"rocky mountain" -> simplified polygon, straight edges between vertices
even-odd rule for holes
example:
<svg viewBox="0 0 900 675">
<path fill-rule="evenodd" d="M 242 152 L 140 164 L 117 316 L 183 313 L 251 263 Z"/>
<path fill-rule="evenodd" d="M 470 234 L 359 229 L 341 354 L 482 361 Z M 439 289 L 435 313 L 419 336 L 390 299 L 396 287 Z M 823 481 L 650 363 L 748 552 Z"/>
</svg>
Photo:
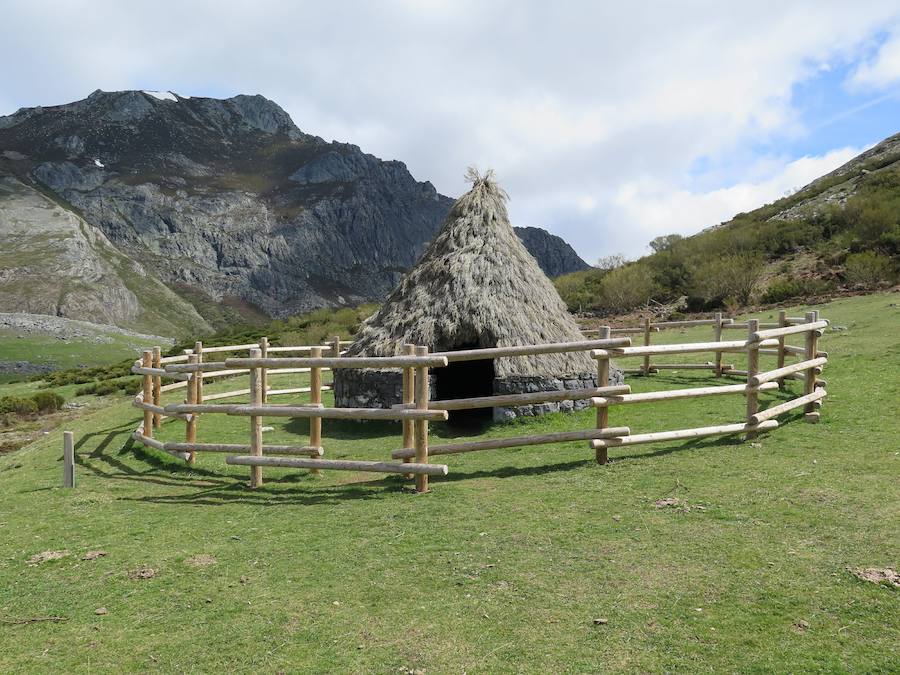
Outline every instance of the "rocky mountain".
<svg viewBox="0 0 900 675">
<path fill-rule="evenodd" d="M 429 183 L 415 181 L 402 162 L 381 160 L 350 144 L 331 142 L 303 133 L 278 105 L 260 96 L 237 96 L 223 100 L 144 91 L 95 92 L 84 100 L 65 105 L 23 109 L 0 120 L 0 245 L 19 254 L 1 259 L 5 289 L 0 295 L 0 310 L 42 312 L 160 331 L 146 323 L 162 311 L 171 330 L 197 330 L 213 304 L 223 303 L 279 317 L 314 308 L 382 299 L 411 265 L 435 233 L 452 202 Z M 525 228 L 520 236 L 551 277 L 586 265 L 563 240 L 535 228 Z M 14 289 L 28 286 L 27 300 Z"/>
<path fill-rule="evenodd" d="M 191 305 L 183 300 L 137 262 L 120 252 L 100 230 L 89 225 L 79 215 L 55 202 L 53 198 L 11 176 L 0 177 L 0 308 L 26 313 L 85 318 L 95 323 L 130 326 L 172 334 L 209 331 L 210 327 Z"/>
<path fill-rule="evenodd" d="M 534 227 L 514 227 L 515 231 L 527 249 L 535 258 L 547 276 L 553 278 L 569 273 L 586 269 L 590 267 L 565 240 L 540 228 Z"/>
</svg>

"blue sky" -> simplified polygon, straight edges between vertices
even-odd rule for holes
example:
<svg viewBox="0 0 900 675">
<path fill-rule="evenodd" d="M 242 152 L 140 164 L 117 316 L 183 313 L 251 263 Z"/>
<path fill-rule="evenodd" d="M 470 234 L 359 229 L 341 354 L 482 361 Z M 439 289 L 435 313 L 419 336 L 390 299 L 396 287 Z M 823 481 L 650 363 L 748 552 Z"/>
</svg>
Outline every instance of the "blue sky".
<svg viewBox="0 0 900 675">
<path fill-rule="evenodd" d="M 205 97 L 259 92 L 282 105 L 303 131 L 356 144 L 380 158 L 404 160 L 417 180 L 431 180 L 442 193 L 458 197 L 467 187 L 462 177 L 468 165 L 493 168 L 509 194 L 513 223 L 543 227 L 566 238 L 588 262 L 616 251 L 638 257 L 652 237 L 673 232 L 689 234 L 772 200 L 835 168 L 872 144 L 900 130 L 900 7 L 895 0 L 808 0 L 725 3 L 714 1 L 599 3 L 587 0 L 553 3 L 534 0 L 384 0 L 378 3 L 359 2 L 163 0 L 151 4 L 96 0 L 0 0 L 0 59 L 9 66 L 0 73 L 0 116 L 24 106 L 56 104 L 84 98 L 93 90 L 152 89 Z"/>
<path fill-rule="evenodd" d="M 852 62 L 841 62 L 812 72 L 808 78 L 799 80 L 791 87 L 790 105 L 796 115 L 792 124 L 776 131 L 770 136 L 747 140 L 737 151 L 717 159 L 708 155 L 696 156 L 684 179 L 684 186 L 708 189 L 726 187 L 747 177 L 747 165 L 761 157 L 782 157 L 788 161 L 807 156 L 821 156 L 840 147 L 864 148 L 900 131 L 900 83 L 874 90 L 854 88 L 848 84 L 866 55 L 872 57 L 889 38 L 882 34 L 874 47 Z"/>
</svg>

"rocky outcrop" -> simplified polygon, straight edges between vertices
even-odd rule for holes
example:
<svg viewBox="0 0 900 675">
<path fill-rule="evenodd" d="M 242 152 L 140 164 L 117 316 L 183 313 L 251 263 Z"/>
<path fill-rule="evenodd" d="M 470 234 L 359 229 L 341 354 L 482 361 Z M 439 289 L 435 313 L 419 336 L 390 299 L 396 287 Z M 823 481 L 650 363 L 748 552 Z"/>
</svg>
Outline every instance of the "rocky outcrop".
<svg viewBox="0 0 900 675">
<path fill-rule="evenodd" d="M 152 276 L 147 275 L 143 267 L 119 252 L 101 232 L 33 188 L 8 175 L 0 180 L 0 311 L 53 315 L 145 329 L 163 328 L 170 333 L 207 332 L 210 328 L 191 306 Z"/>
<path fill-rule="evenodd" d="M 515 227 L 515 231 L 527 249 L 538 262 L 546 275 L 552 278 L 573 272 L 584 270 L 590 267 L 584 260 L 580 258 L 573 248 L 561 238 L 540 228 L 532 227 Z"/>
<path fill-rule="evenodd" d="M 217 301 L 236 298 L 276 317 L 324 306 L 350 305 L 383 298 L 433 237 L 452 202 L 429 183 L 416 181 L 402 162 L 381 160 L 350 144 L 331 142 L 301 132 L 282 108 L 260 96 L 237 96 L 229 99 L 191 98 L 167 92 L 95 92 L 84 100 L 61 106 L 24 109 L 0 120 L 0 172 L 26 188 L 52 196 L 58 210 L 83 224 L 84 236 L 107 244 L 150 276 L 172 287 L 196 289 Z M 6 308 L 65 313 L 77 297 L 82 305 L 72 316 L 82 317 L 103 306 L 100 320 L 132 326 L 141 304 L 116 284 L 93 283 L 103 275 L 95 269 L 87 275 L 96 296 L 74 294 L 66 307 L 49 301 L 53 288 L 44 289 L 42 303 Z M 547 273 L 553 276 L 585 265 L 561 239 L 528 227 L 522 238 Z"/>
</svg>

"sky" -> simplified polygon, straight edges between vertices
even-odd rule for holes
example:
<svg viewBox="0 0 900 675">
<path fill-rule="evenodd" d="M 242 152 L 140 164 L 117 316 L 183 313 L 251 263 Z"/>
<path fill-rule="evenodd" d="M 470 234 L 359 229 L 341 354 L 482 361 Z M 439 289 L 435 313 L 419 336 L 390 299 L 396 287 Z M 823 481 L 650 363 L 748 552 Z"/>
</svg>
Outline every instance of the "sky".
<svg viewBox="0 0 900 675">
<path fill-rule="evenodd" d="M 380 158 L 402 160 L 418 180 L 430 180 L 441 193 L 455 197 L 465 191 L 465 167 L 493 168 L 510 196 L 510 214 L 514 225 L 542 227 L 565 238 L 588 263 L 608 254 L 643 255 L 651 238 L 668 233 L 690 234 L 790 193 L 900 129 L 900 3 L 877 0 L 728 2 L 699 0 L 640 2 L 461 0 L 382 0 L 378 2 L 196 1 L 133 3 L 104 0 L 0 0 L 0 116 L 27 107 L 80 100 L 95 90 L 149 89 L 216 97 L 260 93 L 281 105 L 304 132 L 357 145 Z"/>
</svg>

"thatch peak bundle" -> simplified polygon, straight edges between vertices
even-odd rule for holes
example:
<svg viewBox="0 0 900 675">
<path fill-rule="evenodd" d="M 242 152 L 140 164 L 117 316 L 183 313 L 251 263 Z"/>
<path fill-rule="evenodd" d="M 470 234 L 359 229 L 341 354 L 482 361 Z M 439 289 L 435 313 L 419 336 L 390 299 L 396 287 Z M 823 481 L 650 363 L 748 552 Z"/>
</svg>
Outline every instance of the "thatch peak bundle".
<svg viewBox="0 0 900 675">
<path fill-rule="evenodd" d="M 472 188 L 455 202 L 439 232 L 413 269 L 408 272 L 377 313 L 365 322 L 348 354 L 375 356 L 399 355 L 406 343 L 429 346 L 432 351 L 447 351 L 465 348 L 496 347 L 574 341 L 584 339 L 553 285 L 514 232 L 506 209 L 507 193 L 498 185 L 491 170 L 481 174 L 471 167 L 465 177 L 473 182 Z M 521 377 L 557 378 L 593 372 L 594 365 L 586 352 L 497 359 L 494 365 L 496 378 Z"/>
</svg>

